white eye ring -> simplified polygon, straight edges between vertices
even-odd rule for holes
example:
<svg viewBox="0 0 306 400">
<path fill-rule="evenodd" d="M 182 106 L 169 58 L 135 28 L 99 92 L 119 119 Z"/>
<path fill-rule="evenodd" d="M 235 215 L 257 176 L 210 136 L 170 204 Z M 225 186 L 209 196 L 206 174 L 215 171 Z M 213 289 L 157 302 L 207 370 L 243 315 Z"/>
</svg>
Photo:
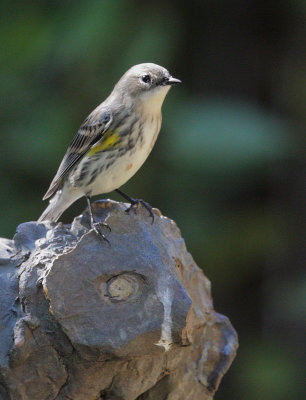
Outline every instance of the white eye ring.
<svg viewBox="0 0 306 400">
<path fill-rule="evenodd" d="M 148 74 L 146 74 L 141 77 L 141 81 L 146 84 L 150 84 L 151 82 L 151 76 Z"/>
</svg>

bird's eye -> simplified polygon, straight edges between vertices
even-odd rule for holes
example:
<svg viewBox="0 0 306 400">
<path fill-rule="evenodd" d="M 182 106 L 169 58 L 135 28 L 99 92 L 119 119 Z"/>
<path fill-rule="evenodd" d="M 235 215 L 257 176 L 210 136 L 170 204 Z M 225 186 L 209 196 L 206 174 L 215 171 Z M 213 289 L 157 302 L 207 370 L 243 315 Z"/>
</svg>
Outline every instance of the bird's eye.
<svg viewBox="0 0 306 400">
<path fill-rule="evenodd" d="M 144 83 L 150 83 L 151 82 L 151 78 L 150 75 L 146 74 L 147 75 L 143 75 L 142 78 L 141 78 Z"/>
</svg>

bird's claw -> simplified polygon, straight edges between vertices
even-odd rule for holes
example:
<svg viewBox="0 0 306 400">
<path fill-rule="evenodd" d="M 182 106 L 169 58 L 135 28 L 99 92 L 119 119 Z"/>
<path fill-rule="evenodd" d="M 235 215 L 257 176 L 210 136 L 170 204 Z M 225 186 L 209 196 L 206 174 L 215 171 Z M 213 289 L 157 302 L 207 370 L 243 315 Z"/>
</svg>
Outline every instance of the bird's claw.
<svg viewBox="0 0 306 400">
<path fill-rule="evenodd" d="M 102 228 L 106 228 L 109 232 L 111 232 L 111 228 L 107 223 L 103 222 L 96 222 L 95 224 L 104 227 Z"/>
<path fill-rule="evenodd" d="M 110 231 L 111 231 L 111 228 L 105 223 L 99 222 L 91 224 L 91 227 L 99 238 L 104 242 L 107 242 L 110 246 L 110 243 L 108 239 L 106 237 L 102 232 L 101 230 L 101 226 L 105 227 L 106 228 Z"/>
<path fill-rule="evenodd" d="M 131 210 L 137 211 L 139 204 L 140 204 L 148 211 L 150 216 L 152 219 L 152 225 L 154 221 L 154 214 L 151 205 L 145 201 L 141 199 L 131 199 L 131 205 L 124 211 L 129 214 Z"/>
</svg>

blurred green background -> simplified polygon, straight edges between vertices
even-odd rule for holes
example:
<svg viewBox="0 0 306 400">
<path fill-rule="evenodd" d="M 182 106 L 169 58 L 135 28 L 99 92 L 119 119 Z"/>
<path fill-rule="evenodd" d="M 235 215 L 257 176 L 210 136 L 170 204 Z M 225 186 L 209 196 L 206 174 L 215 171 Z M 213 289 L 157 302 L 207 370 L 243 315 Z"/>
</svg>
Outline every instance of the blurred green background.
<svg viewBox="0 0 306 400">
<path fill-rule="evenodd" d="M 1 237 L 12 237 L 19 223 L 37 219 L 47 204 L 41 201 L 66 149 L 84 118 L 108 95 L 114 84 L 129 67 L 139 62 L 153 62 L 166 66 L 175 77 L 182 79 L 183 84 L 171 90 L 163 107 L 163 125 L 159 139 L 145 166 L 122 188 L 130 195 L 143 198 L 178 223 L 190 251 L 211 281 L 215 308 L 229 317 L 239 334 L 240 346 L 236 360 L 223 380 L 215 398 L 219 400 L 231 399 L 302 400 L 302 322 L 305 317 L 306 280 L 303 265 L 305 253 L 302 243 L 305 214 L 303 184 L 305 173 L 303 128 L 305 124 L 305 65 L 302 60 L 306 6 L 303 0 L 256 0 L 200 1 L 176 2 L 168 0 L 150 2 L 114 0 L 110 1 L 2 1 L 0 6 L 1 58 L 1 152 L 0 167 L 1 189 Z M 79 201 L 64 214 L 62 220 L 68 223 L 86 207 L 84 199 Z M 114 194 L 109 194 L 112 199 L 120 199 Z"/>
</svg>

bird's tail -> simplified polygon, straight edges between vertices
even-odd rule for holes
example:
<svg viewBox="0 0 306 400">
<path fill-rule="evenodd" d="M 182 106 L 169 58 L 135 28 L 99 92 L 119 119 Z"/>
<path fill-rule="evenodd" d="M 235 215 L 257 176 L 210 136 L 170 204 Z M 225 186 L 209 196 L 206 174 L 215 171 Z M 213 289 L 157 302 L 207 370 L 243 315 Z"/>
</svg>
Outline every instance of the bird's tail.
<svg viewBox="0 0 306 400">
<path fill-rule="evenodd" d="M 74 202 L 79 198 L 82 197 L 82 193 L 73 192 L 75 193 L 69 193 L 64 189 L 62 190 L 58 190 L 55 194 L 50 201 L 48 207 L 44 211 L 38 220 L 38 222 L 47 220 L 52 222 L 56 222 L 60 217 L 65 210 Z"/>
</svg>

